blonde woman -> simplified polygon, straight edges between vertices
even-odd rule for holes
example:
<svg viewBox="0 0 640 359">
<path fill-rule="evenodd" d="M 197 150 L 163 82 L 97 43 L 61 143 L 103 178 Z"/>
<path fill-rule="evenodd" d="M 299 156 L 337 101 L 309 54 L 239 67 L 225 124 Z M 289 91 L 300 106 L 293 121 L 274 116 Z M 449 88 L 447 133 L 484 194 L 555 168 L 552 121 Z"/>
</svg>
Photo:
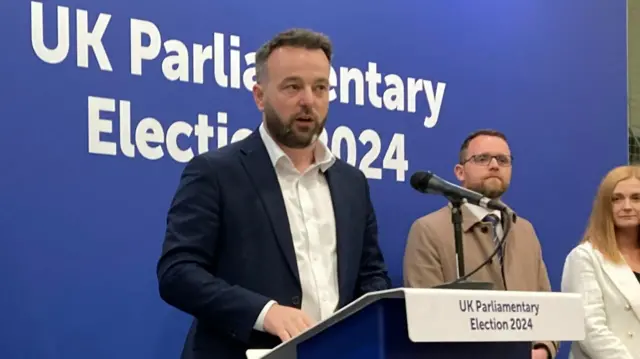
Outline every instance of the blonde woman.
<svg viewBox="0 0 640 359">
<path fill-rule="evenodd" d="M 570 252 L 566 259 L 562 280 L 562 290 L 566 292 L 576 292 L 582 294 L 586 317 L 585 322 L 586 336 L 584 340 L 572 344 L 570 358 L 579 359 L 640 359 L 640 242 L 639 237 L 640 215 L 640 166 L 621 166 L 610 171 L 603 180 L 598 190 L 584 238 L 580 244 Z"/>
</svg>

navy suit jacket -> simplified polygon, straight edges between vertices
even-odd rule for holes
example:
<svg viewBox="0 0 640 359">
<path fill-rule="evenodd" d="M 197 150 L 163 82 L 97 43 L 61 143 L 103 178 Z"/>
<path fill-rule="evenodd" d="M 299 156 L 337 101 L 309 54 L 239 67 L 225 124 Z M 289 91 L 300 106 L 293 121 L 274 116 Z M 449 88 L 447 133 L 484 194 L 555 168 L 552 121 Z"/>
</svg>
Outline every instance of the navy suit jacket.
<svg viewBox="0 0 640 359">
<path fill-rule="evenodd" d="M 168 213 L 165 239 L 157 268 L 160 295 L 165 302 L 195 317 L 181 354 L 183 359 L 246 359 L 245 351 L 250 348 L 271 348 L 280 343 L 279 338 L 253 329 L 257 317 L 268 301 L 273 299 L 282 305 L 300 308 L 302 295 L 290 228 L 284 202 L 275 171 L 257 130 L 246 139 L 194 157 L 185 167 Z M 367 292 L 390 288 L 391 284 L 378 243 L 377 221 L 370 198 L 368 182 L 362 172 L 338 159 L 325 173 L 333 200 L 336 224 L 339 292 L 339 309 Z"/>
</svg>

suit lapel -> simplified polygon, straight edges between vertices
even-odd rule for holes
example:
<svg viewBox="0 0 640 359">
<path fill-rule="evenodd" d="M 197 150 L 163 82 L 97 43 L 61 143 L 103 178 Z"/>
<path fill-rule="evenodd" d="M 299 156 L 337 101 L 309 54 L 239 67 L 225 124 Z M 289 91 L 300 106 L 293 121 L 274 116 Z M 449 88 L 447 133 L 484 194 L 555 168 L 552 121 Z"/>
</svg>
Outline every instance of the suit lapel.
<svg viewBox="0 0 640 359">
<path fill-rule="evenodd" d="M 335 164 L 325 172 L 327 181 L 331 194 L 335 219 L 336 235 L 336 247 L 338 267 L 338 280 L 340 291 L 340 298 L 344 297 L 343 286 L 345 282 L 350 263 L 357 263 L 359 266 L 359 258 L 351 258 L 351 251 L 349 247 L 349 221 L 350 219 L 349 206 L 344 204 L 350 197 L 349 189 L 342 185 L 340 179 L 341 174 L 339 168 Z"/>
<path fill-rule="evenodd" d="M 462 205 L 461 208 L 462 219 L 461 226 L 463 232 L 467 232 L 479 221 L 469 208 L 465 205 Z M 453 206 L 449 201 L 448 206 L 450 210 L 453 210 Z"/>
<path fill-rule="evenodd" d="M 640 284 L 628 265 L 624 264 L 617 264 L 606 260 L 599 255 L 603 269 L 606 274 L 611 280 L 622 294 L 637 317 L 640 319 Z"/>
<path fill-rule="evenodd" d="M 292 273 L 299 283 L 299 276 L 291 232 L 283 197 L 277 176 L 267 152 L 257 130 L 250 136 L 242 150 L 241 161 L 255 188 L 270 219 L 271 226 L 280 248 Z"/>
</svg>

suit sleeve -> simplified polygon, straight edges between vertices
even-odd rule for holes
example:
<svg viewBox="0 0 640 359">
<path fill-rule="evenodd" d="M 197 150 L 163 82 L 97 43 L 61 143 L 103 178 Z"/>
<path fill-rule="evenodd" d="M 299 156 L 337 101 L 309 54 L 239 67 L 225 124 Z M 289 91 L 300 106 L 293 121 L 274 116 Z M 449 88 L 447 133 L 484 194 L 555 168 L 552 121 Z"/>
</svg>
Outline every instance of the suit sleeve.
<svg viewBox="0 0 640 359">
<path fill-rule="evenodd" d="M 379 246 L 378 237 L 378 229 L 376 216 L 370 196 L 370 189 L 366 178 L 362 173 L 362 178 L 365 184 L 366 213 L 363 246 L 356 289 L 357 287 L 356 298 L 367 293 L 380 290 L 390 289 L 392 286 L 384 260 L 382 252 Z"/>
<path fill-rule="evenodd" d="M 552 290 L 545 262 L 544 262 L 542 250 L 540 243 L 535 230 L 531 227 L 532 234 L 534 239 L 537 246 L 538 256 L 538 291 L 543 292 L 551 292 Z M 547 350 L 549 359 L 554 359 L 558 352 L 560 344 L 559 342 L 551 341 L 546 341 L 544 342 L 538 342 L 534 343 L 534 348 L 539 348 L 541 347 Z"/>
<path fill-rule="evenodd" d="M 212 274 L 212 270 L 215 266 L 216 250 L 219 245 L 222 207 L 219 187 L 214 168 L 207 158 L 201 156 L 197 156 L 188 163 L 183 172 L 167 216 L 166 231 L 161 256 L 157 264 L 160 297 L 167 303 L 193 316 L 201 321 L 209 323 L 234 338 L 246 342 L 261 311 L 270 300 L 266 297 L 237 286 L 233 286 Z"/>
<path fill-rule="evenodd" d="M 409 232 L 405 249 L 403 264 L 403 268 L 404 286 L 416 288 L 427 288 L 442 284 L 444 283 L 444 274 L 442 268 L 441 260 L 435 240 L 435 235 L 426 223 L 419 218 L 412 225 Z"/>
<path fill-rule="evenodd" d="M 584 340 L 579 343 L 580 347 L 591 359 L 630 359 L 634 358 L 618 337 L 611 332 L 607 325 L 607 320 L 604 308 L 603 296 L 595 272 L 595 265 L 586 249 L 578 247 L 568 255 L 564 266 L 562 278 L 562 291 L 578 293 L 582 295 L 585 312 L 585 327 L 586 335 Z"/>
</svg>

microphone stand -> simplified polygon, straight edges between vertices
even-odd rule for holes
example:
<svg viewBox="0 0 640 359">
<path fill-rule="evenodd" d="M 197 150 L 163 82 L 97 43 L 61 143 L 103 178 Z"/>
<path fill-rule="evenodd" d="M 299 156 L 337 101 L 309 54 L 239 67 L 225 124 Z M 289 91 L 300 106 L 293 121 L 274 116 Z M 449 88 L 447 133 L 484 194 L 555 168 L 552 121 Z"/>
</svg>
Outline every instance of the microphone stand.
<svg viewBox="0 0 640 359">
<path fill-rule="evenodd" d="M 493 288 L 493 284 L 489 282 L 480 282 L 467 279 L 459 280 L 466 275 L 465 273 L 463 241 L 462 228 L 462 216 L 461 207 L 465 201 L 457 196 L 451 195 L 445 195 L 452 205 L 451 212 L 451 218 L 454 229 L 454 237 L 456 254 L 457 270 L 457 281 L 442 284 L 434 287 L 440 289 L 490 290 Z"/>
</svg>

